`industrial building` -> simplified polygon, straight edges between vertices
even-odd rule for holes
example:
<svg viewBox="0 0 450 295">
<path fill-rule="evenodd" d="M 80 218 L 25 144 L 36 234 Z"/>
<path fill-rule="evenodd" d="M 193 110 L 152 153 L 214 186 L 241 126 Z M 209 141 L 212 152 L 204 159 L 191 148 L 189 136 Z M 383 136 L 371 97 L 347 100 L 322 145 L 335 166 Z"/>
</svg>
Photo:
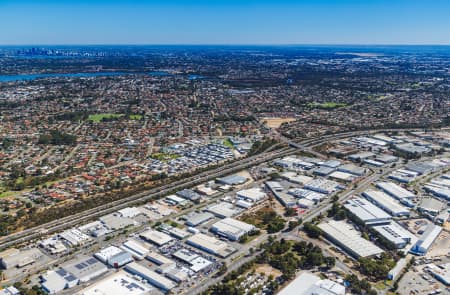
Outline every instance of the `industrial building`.
<svg viewBox="0 0 450 295">
<path fill-rule="evenodd" d="M 123 243 L 121 247 L 120 248 L 125 251 L 129 252 L 133 257 L 139 260 L 141 260 L 145 258 L 149 251 L 148 247 L 147 247 L 141 243 L 133 239 L 130 239 Z"/>
<path fill-rule="evenodd" d="M 227 176 L 219 178 L 216 179 L 216 182 L 224 185 L 228 185 L 232 186 L 241 185 L 245 183 L 248 179 L 245 177 L 238 175 L 230 175 L 228 176 Z"/>
<path fill-rule="evenodd" d="M 395 198 L 399 200 L 406 199 L 411 199 L 415 197 L 415 194 L 409 191 L 394 183 L 390 182 L 379 182 L 375 185 L 388 194 Z"/>
<path fill-rule="evenodd" d="M 425 185 L 424 188 L 424 189 L 432 194 L 437 197 L 447 199 L 445 200 L 450 200 L 450 189 L 448 188 L 429 183 L 430 184 Z"/>
<path fill-rule="evenodd" d="M 351 225 L 343 221 L 336 221 L 332 220 L 325 223 L 318 224 L 319 227 L 324 233 L 327 238 L 352 256 L 356 258 L 363 257 L 368 257 L 378 255 L 384 252 L 378 247 L 371 242 L 361 237 L 360 233 Z"/>
<path fill-rule="evenodd" d="M 186 243 L 192 246 L 204 251 L 218 256 L 224 258 L 228 257 L 237 250 L 230 246 L 228 244 L 213 237 L 206 235 L 202 233 L 199 233 L 192 236 L 186 240 Z"/>
<path fill-rule="evenodd" d="M 402 216 L 409 216 L 410 212 L 408 208 L 400 204 L 396 201 L 390 196 L 383 192 L 375 190 L 367 190 L 361 194 L 370 201 L 375 204 L 379 207 L 393 216 L 397 217 Z"/>
<path fill-rule="evenodd" d="M 237 214 L 243 210 L 238 208 L 237 208 L 232 204 L 228 202 L 221 202 L 216 204 L 215 204 L 208 207 L 207 208 L 206 210 L 214 215 L 219 218 L 224 218 L 231 217 Z"/>
<path fill-rule="evenodd" d="M 362 176 L 365 174 L 366 170 L 365 168 L 357 166 L 353 164 L 346 164 L 339 166 L 337 169 L 337 171 L 345 172 L 356 176 Z"/>
<path fill-rule="evenodd" d="M 135 279 L 133 276 L 122 270 L 109 276 L 102 280 L 84 289 L 77 294 L 82 295 L 102 295 L 106 294 L 111 295 L 143 295 L 147 294 L 151 291 L 151 287 Z"/>
<path fill-rule="evenodd" d="M 190 233 L 187 231 L 183 229 L 170 225 L 166 223 L 162 223 L 158 228 L 161 232 L 165 233 L 178 239 L 181 240 L 190 236 Z"/>
<path fill-rule="evenodd" d="M 299 175 L 295 172 L 293 172 L 287 171 L 289 172 L 284 172 L 281 174 L 281 178 L 282 177 L 290 182 L 297 184 L 304 185 L 309 182 L 313 180 L 313 177 L 304 175 Z"/>
<path fill-rule="evenodd" d="M 338 183 L 330 180 L 319 178 L 307 183 L 303 188 L 307 189 L 321 193 L 326 194 L 330 194 L 340 190 L 344 189 L 344 186 L 343 186 Z"/>
<path fill-rule="evenodd" d="M 36 248 L 32 248 L 27 250 L 20 250 L 15 248 L 11 248 L 0 253 L 0 263 L 3 269 L 17 268 L 21 268 L 28 265 L 33 263 L 43 256 L 43 254 L 40 250 Z"/>
<path fill-rule="evenodd" d="M 266 186 L 279 201 L 286 207 L 293 207 L 297 205 L 297 199 L 291 195 L 284 191 L 284 188 L 279 182 L 275 181 L 269 181 L 265 182 Z"/>
<path fill-rule="evenodd" d="M 402 249 L 413 240 L 416 240 L 415 236 L 395 222 L 390 222 L 392 223 L 381 225 L 373 226 L 372 229 L 374 230 L 381 236 L 392 244 L 398 249 Z"/>
<path fill-rule="evenodd" d="M 105 248 L 94 254 L 94 256 L 102 262 L 109 265 L 109 266 L 117 268 L 122 266 L 133 261 L 134 261 L 131 254 L 119 248 L 114 246 L 110 246 L 110 247 Z"/>
<path fill-rule="evenodd" d="M 228 238 L 229 240 L 236 241 L 246 234 L 250 232 L 255 230 L 255 226 L 232 218 L 226 218 L 217 222 L 211 227 L 211 231 L 221 236 Z"/>
<path fill-rule="evenodd" d="M 214 215 L 208 212 L 203 212 L 199 213 L 193 212 L 190 214 L 186 215 L 186 219 L 185 224 L 189 226 L 194 227 L 202 224 L 214 218 Z"/>
<path fill-rule="evenodd" d="M 120 216 L 118 213 L 113 213 L 100 217 L 99 219 L 105 226 L 108 229 L 112 231 L 120 230 L 130 226 L 134 226 L 138 225 L 138 223 L 132 219 Z"/>
<path fill-rule="evenodd" d="M 68 288 L 72 288 L 78 284 L 87 282 L 107 272 L 108 270 L 106 266 L 98 260 L 92 257 L 84 257 L 74 262 L 61 267 L 55 271 L 49 271 L 42 276 L 41 286 L 48 294 L 54 294 Z"/>
<path fill-rule="evenodd" d="M 175 287 L 176 285 L 174 282 L 159 274 L 135 262 L 128 264 L 125 268 L 128 272 L 134 275 L 136 275 L 147 281 L 154 286 L 164 291 L 168 291 Z"/>
<path fill-rule="evenodd" d="M 438 280 L 447 286 L 449 286 L 450 284 L 450 263 L 445 263 L 447 264 L 442 264 L 438 266 L 437 266 L 433 264 L 427 265 L 427 268 L 432 275 Z"/>
<path fill-rule="evenodd" d="M 174 239 L 168 235 L 164 233 L 150 228 L 150 229 L 147 230 L 141 233 L 140 234 L 139 236 L 144 239 L 144 240 L 152 243 L 157 245 L 158 246 L 162 246 L 172 241 Z"/>
<path fill-rule="evenodd" d="M 326 279 L 322 280 L 320 277 L 308 272 L 304 272 L 291 282 L 278 293 L 280 295 L 346 295 L 346 290 L 345 286 L 330 280 Z"/>
<path fill-rule="evenodd" d="M 266 197 L 266 194 L 259 188 L 250 188 L 252 189 L 248 189 L 239 191 L 236 193 L 237 199 L 252 203 L 256 203 L 262 200 Z"/>
<path fill-rule="evenodd" d="M 198 272 L 203 270 L 214 263 L 197 254 L 187 249 L 183 248 L 171 254 L 174 256 L 172 257 L 174 257 L 188 264 L 189 264 L 191 270 L 195 272 Z"/>
<path fill-rule="evenodd" d="M 425 255 L 432 245 L 433 243 L 440 234 L 442 230 L 442 227 L 432 224 L 430 224 L 420 238 L 411 249 L 410 252 L 417 255 Z"/>
<path fill-rule="evenodd" d="M 388 274 L 387 279 L 394 281 L 396 280 L 408 263 L 407 259 L 405 258 L 400 258 L 402 259 L 398 260 L 394 268 L 390 270 Z"/>
<path fill-rule="evenodd" d="M 179 191 L 175 194 L 178 196 L 187 200 L 194 202 L 199 202 L 200 198 L 201 200 L 201 195 L 190 189 L 185 189 L 180 191 Z"/>
<path fill-rule="evenodd" d="M 66 243 L 73 247 L 85 244 L 86 243 L 92 239 L 87 235 L 81 232 L 80 230 L 76 229 L 71 229 L 63 232 L 59 234 L 60 238 L 66 241 Z"/>
<path fill-rule="evenodd" d="M 176 263 L 172 260 L 154 251 L 151 251 L 147 254 L 146 259 L 158 265 L 170 264 L 174 264 Z"/>
<path fill-rule="evenodd" d="M 390 215 L 367 200 L 362 198 L 354 198 L 347 201 L 343 206 L 352 214 L 367 225 L 374 225 L 385 224 L 389 223 L 392 218 Z"/>
</svg>

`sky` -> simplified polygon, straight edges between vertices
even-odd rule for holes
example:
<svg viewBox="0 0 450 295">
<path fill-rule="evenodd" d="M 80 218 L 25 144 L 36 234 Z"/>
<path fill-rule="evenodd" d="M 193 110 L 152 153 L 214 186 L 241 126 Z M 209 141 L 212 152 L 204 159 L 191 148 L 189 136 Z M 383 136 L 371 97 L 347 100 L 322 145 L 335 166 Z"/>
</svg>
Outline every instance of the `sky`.
<svg viewBox="0 0 450 295">
<path fill-rule="evenodd" d="M 272 0 L 108 0 L 0 0 L 0 45 L 95 44 L 258 44 L 430 44 L 450 44 L 450 0 Z"/>
</svg>

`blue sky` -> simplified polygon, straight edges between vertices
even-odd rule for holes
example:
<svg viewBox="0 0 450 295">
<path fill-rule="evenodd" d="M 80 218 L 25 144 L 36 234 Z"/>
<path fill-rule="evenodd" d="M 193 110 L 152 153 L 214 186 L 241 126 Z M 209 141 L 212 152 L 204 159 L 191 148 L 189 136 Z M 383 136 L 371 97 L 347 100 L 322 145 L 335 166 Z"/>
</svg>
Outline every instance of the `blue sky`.
<svg viewBox="0 0 450 295">
<path fill-rule="evenodd" d="M 76 1 L 52 0 L 0 0 L 0 45 L 43 44 L 450 44 L 450 0 L 299 0 L 295 1 L 281 0 L 194 0 L 190 1 L 186 0 L 80 0 Z"/>
</svg>

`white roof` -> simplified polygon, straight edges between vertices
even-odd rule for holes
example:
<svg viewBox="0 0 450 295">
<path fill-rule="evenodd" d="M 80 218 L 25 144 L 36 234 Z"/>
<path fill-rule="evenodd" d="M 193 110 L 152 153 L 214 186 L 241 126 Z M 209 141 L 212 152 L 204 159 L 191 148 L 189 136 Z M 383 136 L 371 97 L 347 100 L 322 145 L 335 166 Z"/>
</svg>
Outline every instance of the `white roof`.
<svg viewBox="0 0 450 295">
<path fill-rule="evenodd" d="M 405 189 L 394 183 L 390 182 L 379 182 L 378 181 L 377 186 L 389 194 L 399 199 L 406 198 L 414 198 L 415 194 Z"/>
<path fill-rule="evenodd" d="M 77 293 L 77 295 L 142 295 L 147 294 L 153 288 L 137 280 L 123 270 L 109 276 L 102 280 Z"/>
<path fill-rule="evenodd" d="M 256 202 L 264 198 L 267 195 L 259 188 L 252 188 L 250 189 L 243 190 L 236 192 L 237 196 L 247 199 L 251 200 L 252 202 Z"/>
<path fill-rule="evenodd" d="M 224 219 L 219 221 L 214 224 L 210 230 L 229 235 L 232 235 L 236 237 L 239 237 L 255 229 L 256 228 L 252 225 L 232 218 L 226 218 Z"/>
<path fill-rule="evenodd" d="M 132 262 L 126 266 L 126 270 L 132 273 L 136 274 L 149 281 L 150 283 L 159 287 L 162 286 L 164 289 L 169 290 L 175 287 L 175 283 L 170 280 L 147 268 L 135 262 Z"/>
<path fill-rule="evenodd" d="M 140 236 L 141 237 L 146 240 L 154 243 L 158 245 L 163 245 L 173 240 L 174 239 L 170 236 L 162 232 L 156 231 L 158 230 L 149 229 L 146 231 L 141 233 Z"/>
<path fill-rule="evenodd" d="M 308 272 L 304 272 L 290 283 L 283 289 L 277 294 L 282 295 L 345 295 L 345 287 L 340 284 L 327 279 L 322 280 L 317 276 Z"/>
<path fill-rule="evenodd" d="M 361 198 L 355 198 L 347 201 L 347 203 L 343 206 L 347 209 L 353 214 L 357 216 L 362 221 L 369 224 L 374 223 L 384 222 L 387 220 L 391 219 L 391 215 L 390 215 L 365 199 Z"/>
<path fill-rule="evenodd" d="M 146 255 L 149 251 L 149 249 L 142 244 L 134 240 L 127 240 L 121 247 L 122 249 L 128 252 L 134 256 L 141 258 Z"/>
<path fill-rule="evenodd" d="M 331 220 L 331 221 L 324 223 L 319 224 L 319 228 L 321 228 L 326 234 L 330 236 L 337 241 L 346 248 L 351 251 L 355 254 L 360 257 L 364 257 L 376 255 L 383 253 L 383 250 L 378 247 L 371 242 L 361 237 L 360 233 L 351 225 L 343 221 L 337 221 Z"/>
<path fill-rule="evenodd" d="M 392 197 L 381 191 L 373 190 L 368 190 L 363 193 L 363 197 L 364 196 L 370 199 L 380 205 L 380 206 L 394 215 L 409 214 L 409 209 L 395 201 Z"/>
<path fill-rule="evenodd" d="M 108 246 L 110 247 L 105 248 L 94 254 L 94 256 L 100 260 L 101 261 L 105 263 L 112 257 L 122 252 L 123 252 L 123 250 L 117 247 L 113 246 Z"/>
</svg>

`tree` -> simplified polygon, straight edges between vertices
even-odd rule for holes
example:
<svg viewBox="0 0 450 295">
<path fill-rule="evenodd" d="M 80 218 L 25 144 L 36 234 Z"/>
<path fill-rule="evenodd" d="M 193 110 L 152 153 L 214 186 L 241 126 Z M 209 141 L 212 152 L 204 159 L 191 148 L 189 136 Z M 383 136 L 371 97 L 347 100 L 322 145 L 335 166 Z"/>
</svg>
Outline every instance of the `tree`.
<svg viewBox="0 0 450 295">
<path fill-rule="evenodd" d="M 336 261 L 335 257 L 329 256 L 328 256 L 324 258 L 325 262 L 326 265 L 328 269 L 330 269 L 334 267 L 336 262 Z"/>
<path fill-rule="evenodd" d="M 305 222 L 303 226 L 304 231 L 307 233 L 308 237 L 313 238 L 318 238 L 321 236 L 322 232 L 322 230 L 317 226 L 309 222 Z"/>
</svg>

